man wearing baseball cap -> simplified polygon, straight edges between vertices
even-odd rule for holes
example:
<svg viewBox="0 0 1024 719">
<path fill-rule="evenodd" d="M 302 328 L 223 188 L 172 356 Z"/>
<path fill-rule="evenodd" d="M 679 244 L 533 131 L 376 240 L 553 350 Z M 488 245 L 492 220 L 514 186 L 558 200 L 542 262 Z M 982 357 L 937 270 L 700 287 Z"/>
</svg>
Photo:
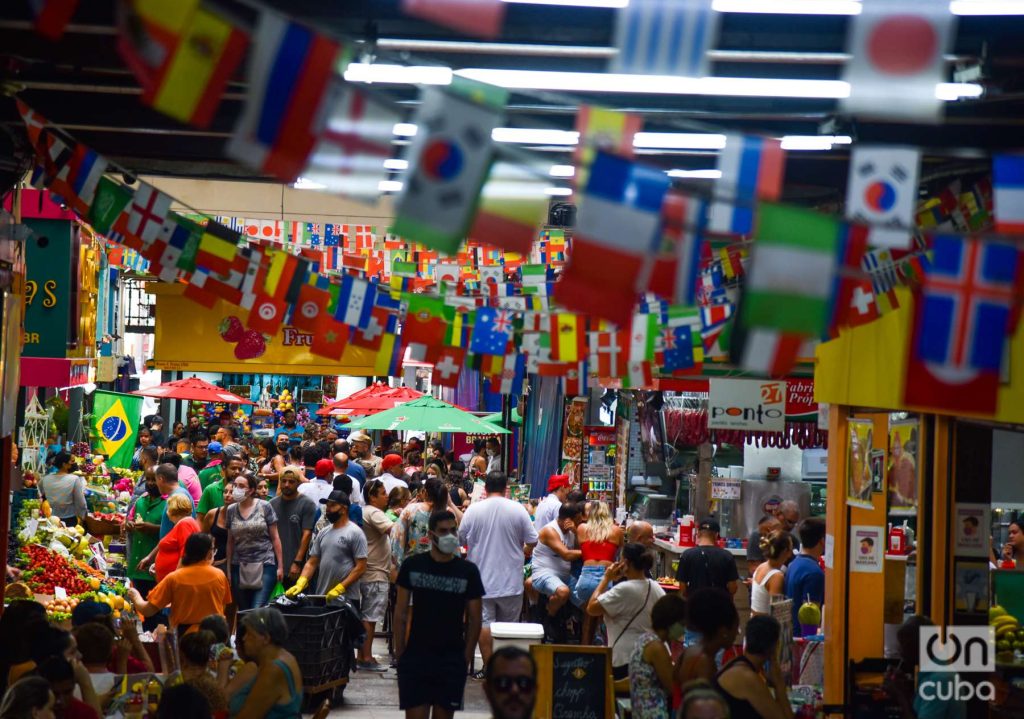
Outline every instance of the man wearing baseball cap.
<svg viewBox="0 0 1024 719">
<path fill-rule="evenodd" d="M 383 457 L 381 468 L 382 472 L 379 478 L 384 483 L 385 489 L 388 494 L 396 487 L 403 487 L 408 488 L 408 484 L 401 476 L 404 462 L 401 456 L 397 454 L 388 454 Z"/>
<path fill-rule="evenodd" d="M 315 536 L 310 548 L 310 554 L 295 585 L 285 593 L 289 596 L 297 596 L 307 587 L 312 576 L 317 573 L 317 581 L 314 594 L 327 596 L 329 600 L 345 594 L 347 599 L 358 607 L 360 598 L 359 581 L 366 569 L 368 547 L 365 534 L 355 523 L 350 521 L 348 512 L 350 505 L 349 495 L 342 491 L 333 489 L 328 496 L 320 500 L 326 518 L 332 524 Z"/>
<path fill-rule="evenodd" d="M 333 462 L 329 459 L 318 459 L 314 466 L 314 479 L 303 483 L 298 488 L 299 494 L 309 497 L 316 503 L 320 503 L 333 492 Z"/>
<path fill-rule="evenodd" d="M 720 529 L 718 522 L 712 518 L 705 518 L 698 523 L 697 545 L 683 552 L 679 560 L 676 578 L 679 582 L 681 595 L 685 596 L 688 592 L 707 587 L 713 587 L 725 590 L 733 595 L 737 592 L 739 578 L 735 558 L 725 549 L 717 545 Z"/>
<path fill-rule="evenodd" d="M 382 458 L 373 454 L 372 438 L 364 432 L 358 430 L 349 435 L 348 440 L 350 447 L 350 456 L 365 470 L 368 480 L 379 476 L 382 470 Z"/>
<path fill-rule="evenodd" d="M 197 472 L 201 487 L 205 490 L 208 486 L 221 478 L 222 472 L 220 466 L 225 459 L 222 455 L 223 451 L 223 445 L 217 440 L 207 442 L 207 461 L 203 468 Z"/>
<path fill-rule="evenodd" d="M 556 518 L 561 505 L 566 502 L 571 487 L 568 474 L 556 474 L 549 477 L 547 488 L 548 494 L 536 508 L 534 526 L 538 532 Z"/>
</svg>

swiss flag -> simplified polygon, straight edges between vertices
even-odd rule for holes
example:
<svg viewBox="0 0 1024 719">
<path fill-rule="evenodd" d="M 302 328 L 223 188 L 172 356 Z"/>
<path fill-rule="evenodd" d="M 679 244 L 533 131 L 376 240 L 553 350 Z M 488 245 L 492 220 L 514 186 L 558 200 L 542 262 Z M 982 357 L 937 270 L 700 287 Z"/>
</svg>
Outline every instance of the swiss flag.
<svg viewBox="0 0 1024 719">
<path fill-rule="evenodd" d="M 846 47 L 852 58 L 845 65 L 844 80 L 850 83 L 850 96 L 841 103 L 845 112 L 879 117 L 937 121 L 942 103 L 936 96 L 936 84 L 945 80 L 945 65 L 943 56 L 953 38 L 955 18 L 947 3 L 930 0 L 864 0 L 860 14 L 851 19 Z"/>
<path fill-rule="evenodd" d="M 465 350 L 460 347 L 441 347 L 433 368 L 432 383 L 441 386 L 456 387 L 458 382 L 458 377 L 465 359 Z"/>
<path fill-rule="evenodd" d="M 275 336 L 283 323 L 288 306 L 285 302 L 260 293 L 255 299 L 246 324 L 248 328 L 253 329 L 270 336 Z"/>
<path fill-rule="evenodd" d="M 317 332 L 319 317 L 325 313 L 331 298 L 329 291 L 309 285 L 304 285 L 300 288 L 298 299 L 293 309 L 291 320 L 291 325 L 306 332 Z"/>
<path fill-rule="evenodd" d="M 848 303 L 845 315 L 840 319 L 840 323 L 844 323 L 854 327 L 869 323 L 880 316 L 871 282 L 867 280 L 861 280 L 854 285 L 848 299 Z"/>
<path fill-rule="evenodd" d="M 917 358 L 915 353 L 921 329 L 922 302 L 915 297 L 913 332 L 909 343 L 904 400 L 908 406 L 932 409 L 947 412 L 961 412 L 993 414 L 997 411 L 999 383 L 999 372 L 949 368 L 925 362 Z"/>
</svg>

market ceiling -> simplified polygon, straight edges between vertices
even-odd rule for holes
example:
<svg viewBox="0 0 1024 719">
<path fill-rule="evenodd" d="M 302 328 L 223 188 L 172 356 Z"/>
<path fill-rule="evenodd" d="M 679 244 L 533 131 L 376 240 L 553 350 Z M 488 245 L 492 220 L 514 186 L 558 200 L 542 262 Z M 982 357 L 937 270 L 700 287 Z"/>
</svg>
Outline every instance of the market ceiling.
<svg viewBox="0 0 1024 719">
<path fill-rule="evenodd" d="M 945 120 L 939 125 L 851 120 L 836 115 L 836 100 L 824 99 L 591 92 L 512 92 L 506 124 L 518 128 L 572 129 L 579 101 L 643 114 L 648 132 L 718 132 L 736 130 L 777 136 L 838 135 L 861 141 L 918 145 L 927 149 L 922 181 L 941 185 L 957 174 L 985 171 L 989 150 L 1019 148 L 1024 114 L 1024 42 L 1024 16 L 960 16 L 947 80 L 978 82 L 986 88 L 982 99 L 945 103 Z M 139 87 L 116 51 L 114 0 L 82 2 L 61 42 L 53 44 L 32 32 L 27 2 L 8 2 L 0 14 L 1 78 L 21 87 L 21 97 L 51 120 L 110 158 L 140 173 L 209 178 L 253 178 L 253 174 L 225 159 L 222 149 L 241 109 L 245 87 L 242 75 L 234 79 L 210 129 L 197 131 L 140 104 Z M 613 9 L 518 1 L 510 2 L 501 38 L 485 43 L 401 14 L 400 0 L 265 0 L 270 5 L 325 32 L 362 40 L 363 62 L 376 52 L 376 62 L 472 68 L 603 72 L 612 53 Z M 842 71 L 848 16 L 726 12 L 713 58 L 713 74 L 720 77 L 838 79 Z M 848 145 L 834 145 L 830 151 L 791 151 L 786 170 L 786 197 L 823 201 L 842 198 L 846 181 Z M 697 170 L 715 168 L 715 150 L 641 150 L 640 155 L 666 169 Z M 254 25 L 258 4 L 249 0 L 226 0 L 214 4 L 232 12 L 243 24 Z M 405 85 L 374 85 L 394 101 L 412 108 L 417 99 L 416 87 Z M 721 0 L 734 9 L 756 5 L 778 9 L 797 2 L 821 4 L 820 0 Z M 23 133 L 13 101 L 0 102 L 0 122 L 13 134 Z M 570 147 L 548 146 L 539 148 L 555 165 L 571 162 Z M 833 0 L 823 6 L 850 6 L 851 2 Z"/>
</svg>

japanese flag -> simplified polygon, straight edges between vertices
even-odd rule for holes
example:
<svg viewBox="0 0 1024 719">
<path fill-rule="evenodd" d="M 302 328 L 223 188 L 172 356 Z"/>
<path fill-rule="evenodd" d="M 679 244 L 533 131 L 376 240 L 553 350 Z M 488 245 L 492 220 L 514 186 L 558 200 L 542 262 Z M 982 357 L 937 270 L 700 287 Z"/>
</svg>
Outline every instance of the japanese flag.
<svg viewBox="0 0 1024 719">
<path fill-rule="evenodd" d="M 851 220 L 870 225 L 868 243 L 874 247 L 909 248 L 914 221 L 914 211 L 917 197 L 920 154 L 918 149 L 887 146 L 858 145 L 854 147 L 851 156 L 846 207 L 846 216 Z"/>
<path fill-rule="evenodd" d="M 948 3 L 934 0 L 863 0 L 861 13 L 853 18 L 848 34 L 847 48 L 852 58 L 847 62 L 844 78 L 850 85 L 850 96 L 843 101 L 842 108 L 850 114 L 936 122 L 940 116 L 941 102 L 936 95 L 936 84 L 945 81 L 945 67 L 943 56 L 953 38 L 955 17 L 951 14 Z"/>
</svg>

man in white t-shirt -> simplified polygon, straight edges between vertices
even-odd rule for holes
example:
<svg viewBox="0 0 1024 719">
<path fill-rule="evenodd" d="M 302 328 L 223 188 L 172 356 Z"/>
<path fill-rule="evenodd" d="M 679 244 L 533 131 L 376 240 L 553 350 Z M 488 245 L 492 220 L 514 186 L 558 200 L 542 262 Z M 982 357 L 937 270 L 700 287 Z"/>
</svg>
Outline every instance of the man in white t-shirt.
<svg viewBox="0 0 1024 719">
<path fill-rule="evenodd" d="M 534 528 L 539 531 L 557 518 L 560 506 L 567 501 L 568 494 L 571 490 L 569 476 L 564 474 L 556 474 L 549 477 L 547 488 L 548 494 L 540 503 L 535 512 Z"/>
<path fill-rule="evenodd" d="M 387 454 L 382 458 L 381 473 L 379 479 L 384 483 L 385 488 L 389 495 L 392 490 L 397 487 L 403 487 L 408 488 L 407 482 L 399 476 L 402 472 L 403 460 L 401 456 L 396 454 Z"/>
<path fill-rule="evenodd" d="M 468 549 L 468 559 L 479 567 L 485 591 L 482 603 L 482 626 L 479 644 L 483 662 L 487 663 L 493 651 L 493 641 L 489 626 L 494 622 L 518 622 L 522 609 L 524 557 L 529 556 L 537 542 L 537 535 L 526 509 L 519 503 L 506 498 L 507 480 L 505 473 L 496 471 L 488 474 L 485 480 L 485 498 L 470 505 L 465 513 L 459 530 L 460 540 Z"/>
<path fill-rule="evenodd" d="M 318 504 L 324 499 L 331 494 L 334 489 L 332 481 L 333 471 L 333 461 L 326 459 L 319 459 L 314 466 L 314 478 L 310 481 L 301 483 L 298 488 L 298 493 L 308 497 Z"/>
</svg>

